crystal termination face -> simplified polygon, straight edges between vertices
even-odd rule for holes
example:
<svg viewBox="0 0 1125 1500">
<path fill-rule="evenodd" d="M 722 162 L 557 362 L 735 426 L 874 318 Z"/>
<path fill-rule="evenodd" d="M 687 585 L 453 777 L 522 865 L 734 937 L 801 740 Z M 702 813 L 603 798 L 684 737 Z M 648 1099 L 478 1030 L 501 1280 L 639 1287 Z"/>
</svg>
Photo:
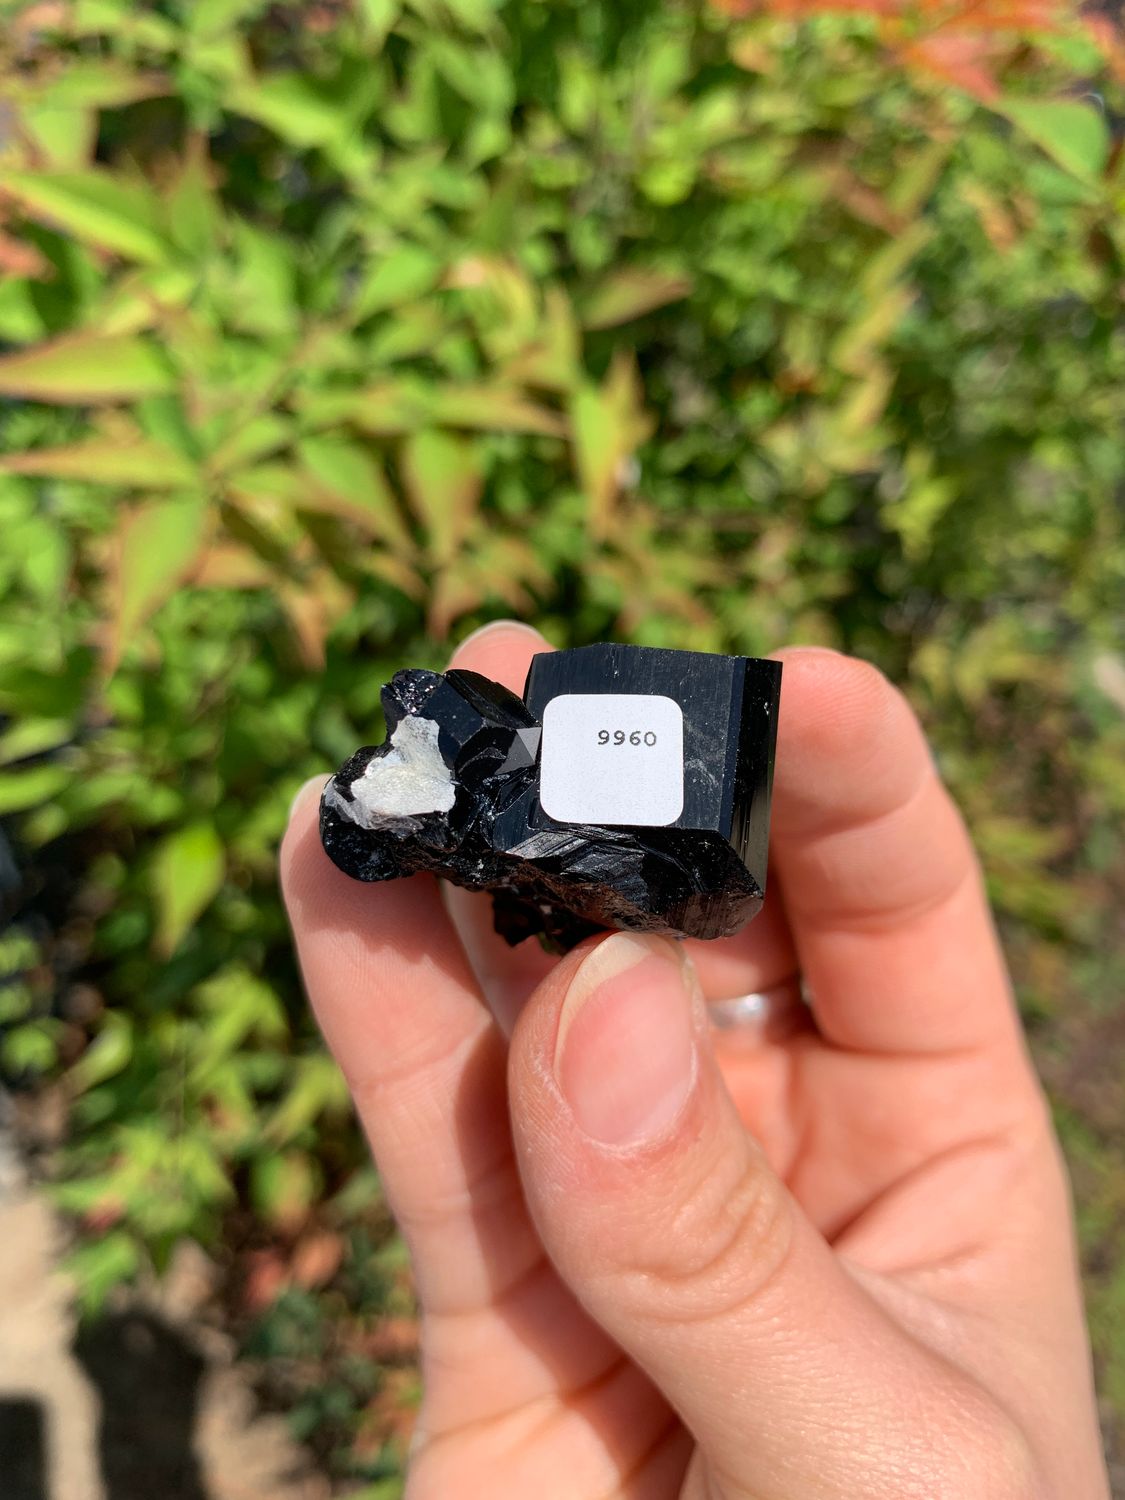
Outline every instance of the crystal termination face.
<svg viewBox="0 0 1125 1500">
<path fill-rule="evenodd" d="M 512 944 L 537 934 L 552 948 L 564 949 L 606 926 L 705 939 L 733 934 L 758 912 L 764 896 L 770 800 L 781 675 L 779 662 L 606 643 L 534 656 L 522 698 L 473 671 L 400 670 L 381 692 L 388 733 L 384 744 L 357 749 L 329 782 L 321 800 L 320 829 L 324 849 L 339 868 L 361 881 L 380 881 L 428 870 L 464 887 L 491 891 L 496 929 Z M 604 822 L 564 821 L 545 812 L 539 797 L 546 739 L 547 799 L 556 814 L 597 810 L 610 814 Z"/>
</svg>

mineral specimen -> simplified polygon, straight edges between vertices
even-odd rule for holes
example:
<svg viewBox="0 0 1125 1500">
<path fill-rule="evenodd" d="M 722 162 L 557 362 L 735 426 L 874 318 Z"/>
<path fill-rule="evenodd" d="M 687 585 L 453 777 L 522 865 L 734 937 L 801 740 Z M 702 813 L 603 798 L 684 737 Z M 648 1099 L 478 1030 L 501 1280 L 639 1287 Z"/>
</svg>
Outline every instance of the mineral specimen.
<svg viewBox="0 0 1125 1500">
<path fill-rule="evenodd" d="M 565 949 L 602 926 L 710 938 L 733 934 L 760 909 L 765 886 L 770 798 L 781 672 L 774 661 L 608 644 L 535 655 L 521 698 L 473 671 L 400 670 L 381 693 L 388 733 L 383 745 L 358 749 L 326 785 L 319 827 L 327 854 L 356 880 L 379 881 L 428 869 L 461 886 L 492 891 L 495 927 L 511 944 L 538 933 L 549 946 Z"/>
</svg>

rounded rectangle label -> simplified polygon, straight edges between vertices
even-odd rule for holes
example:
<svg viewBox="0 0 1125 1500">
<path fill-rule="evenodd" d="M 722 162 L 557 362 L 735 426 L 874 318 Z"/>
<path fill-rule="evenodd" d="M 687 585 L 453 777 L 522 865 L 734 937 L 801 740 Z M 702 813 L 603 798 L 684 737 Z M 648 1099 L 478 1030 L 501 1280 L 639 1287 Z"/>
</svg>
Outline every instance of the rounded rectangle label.
<svg viewBox="0 0 1125 1500">
<path fill-rule="evenodd" d="M 550 700 L 544 709 L 540 772 L 540 803 L 548 816 L 558 822 L 662 827 L 674 823 L 684 809 L 683 712 L 679 702 L 658 694 L 563 694 Z"/>
</svg>

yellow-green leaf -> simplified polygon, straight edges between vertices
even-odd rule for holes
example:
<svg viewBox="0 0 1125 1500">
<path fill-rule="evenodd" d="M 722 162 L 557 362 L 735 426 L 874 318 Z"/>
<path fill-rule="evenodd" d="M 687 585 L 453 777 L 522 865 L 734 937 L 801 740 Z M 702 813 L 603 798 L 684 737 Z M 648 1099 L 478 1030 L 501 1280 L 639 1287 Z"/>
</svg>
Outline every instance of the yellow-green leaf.
<svg viewBox="0 0 1125 1500">
<path fill-rule="evenodd" d="M 100 169 L 89 168 L 82 171 L 23 171 L 15 169 L 0 170 L 0 191 L 13 199 L 28 217 L 52 225 L 84 243 L 142 263 L 155 264 L 165 260 L 169 249 L 157 226 L 157 207 L 155 197 L 142 186 L 121 182 Z"/>
<path fill-rule="evenodd" d="M 638 267 L 624 269 L 609 276 L 591 293 L 582 305 L 582 324 L 592 330 L 611 328 L 631 321 L 647 313 L 682 299 L 692 291 L 692 281 L 684 276 Z"/>
<path fill-rule="evenodd" d="M 0 460 L 0 470 L 21 474 L 80 480 L 117 486 L 144 487 L 151 490 L 183 488 L 195 479 L 195 469 L 182 454 L 168 445 L 144 437 L 124 444 L 105 438 L 94 438 L 63 446 L 31 450 Z"/>
<path fill-rule="evenodd" d="M 264 413 L 239 424 L 224 437 L 210 456 L 210 461 L 216 471 L 239 468 L 259 461 L 287 446 L 293 435 L 292 421 L 275 413 Z"/>
<path fill-rule="evenodd" d="M 225 875 L 225 852 L 221 841 L 211 823 L 199 822 L 178 830 L 162 841 L 153 858 L 151 878 L 157 917 L 155 948 L 165 957 L 170 956 L 220 889 Z"/>
<path fill-rule="evenodd" d="M 141 338 L 124 335 L 81 334 L 55 340 L 0 358 L 0 394 L 62 405 L 85 405 L 125 401 L 172 392 L 176 385 L 174 373 L 160 349 Z"/>
<path fill-rule="evenodd" d="M 1097 108 L 1078 100 L 1006 99 L 994 107 L 1069 173 L 1086 182 L 1097 180 L 1105 171 L 1110 145 L 1109 132 L 1104 118 Z"/>
<path fill-rule="evenodd" d="M 108 647 L 108 667 L 115 668 L 123 651 L 145 620 L 153 613 L 191 569 L 203 546 L 205 506 L 201 496 L 155 501 L 127 511 L 119 527 L 113 595 L 113 610 Z"/>
<path fill-rule="evenodd" d="M 342 422 L 351 422 L 365 432 L 377 436 L 393 436 L 412 431 L 425 424 L 428 402 L 426 387 L 418 380 L 386 381 L 359 391 L 316 391 L 298 398 L 301 414 L 314 426 L 335 426 Z"/>
<path fill-rule="evenodd" d="M 23 811 L 49 801 L 56 797 L 71 780 L 71 773 L 64 767 L 54 764 L 45 764 L 22 770 L 0 773 L 0 816 Z"/>
<path fill-rule="evenodd" d="M 467 384 L 440 388 L 434 392 L 431 408 L 432 420 L 446 425 L 484 431 L 561 436 L 565 431 L 565 423 L 558 413 L 529 399 L 517 389 Z"/>
<path fill-rule="evenodd" d="M 0 767 L 58 748 L 74 736 L 74 726 L 69 719 L 25 718 L 18 719 L 0 735 Z"/>
<path fill-rule="evenodd" d="M 226 102 L 229 108 L 254 120 L 271 130 L 282 139 L 301 149 L 343 141 L 352 131 L 350 118 L 338 101 L 319 89 L 313 81 L 297 73 L 279 73 L 231 89 Z"/>
<path fill-rule="evenodd" d="M 414 550 L 412 541 L 379 462 L 357 442 L 335 437 L 309 437 L 299 445 L 298 452 L 308 483 L 306 500 L 302 502 L 308 508 L 334 510 L 357 521 L 403 554 Z"/>
<path fill-rule="evenodd" d="M 478 455 L 470 442 L 446 433 L 430 430 L 410 436 L 403 445 L 400 464 L 403 478 L 413 509 L 426 529 L 430 554 L 438 565 L 448 563 L 458 552 L 475 516 L 483 482 Z"/>
<path fill-rule="evenodd" d="M 74 1093 L 82 1093 L 122 1071 L 131 1059 L 133 1051 L 133 1023 L 129 1016 L 120 1011 L 109 1010 L 104 1015 L 97 1035 L 67 1075 L 67 1080 Z"/>
<path fill-rule="evenodd" d="M 307 1153 L 295 1150 L 280 1154 L 256 1156 L 251 1163 L 249 1181 L 250 1197 L 254 1207 L 266 1222 L 277 1228 L 291 1232 L 300 1227 L 321 1191 L 322 1185 L 319 1169 Z"/>
<path fill-rule="evenodd" d="M 633 363 L 623 355 L 614 359 L 603 386 L 584 385 L 574 393 L 571 403 L 571 419 L 575 466 L 588 500 L 591 529 L 595 536 L 605 536 L 610 529 L 614 504 L 623 480 L 625 463 L 652 431 L 652 423 L 643 410 L 639 385 Z"/>
<path fill-rule="evenodd" d="M 375 262 L 362 283 L 356 297 L 356 315 L 363 317 L 399 306 L 426 293 L 436 284 L 442 269 L 442 263 L 435 255 L 419 246 L 406 244 L 397 247 Z"/>
</svg>

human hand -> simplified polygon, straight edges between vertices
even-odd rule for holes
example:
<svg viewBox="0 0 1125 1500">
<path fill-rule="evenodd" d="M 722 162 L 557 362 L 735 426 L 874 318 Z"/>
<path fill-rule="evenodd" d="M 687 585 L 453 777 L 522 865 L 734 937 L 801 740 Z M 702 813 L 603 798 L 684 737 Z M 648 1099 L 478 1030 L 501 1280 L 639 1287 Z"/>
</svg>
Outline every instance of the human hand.
<svg viewBox="0 0 1125 1500">
<path fill-rule="evenodd" d="M 324 1033 L 346 1076 L 413 1261 L 421 1307 L 424 1397 L 406 1490 L 411 1500 L 1098 1500 L 1109 1494 L 1097 1429 L 1066 1179 L 1047 1109 L 1026 1052 L 970 844 L 906 701 L 872 668 L 828 651 L 785 651 L 768 899 L 761 916 L 738 936 L 709 944 L 603 934 L 555 962 L 530 943 L 511 951 L 492 932 L 487 896 L 442 889 L 428 875 L 373 888 L 350 881 L 321 852 L 314 790 L 299 797 L 281 853 L 283 885 L 308 990 Z M 704 1000 L 769 989 L 801 971 L 814 998 L 809 1019 L 751 1048 L 709 1028 Z M 527 628 L 500 624 L 466 642 L 454 661 L 520 690 L 531 653 L 548 648 Z"/>
</svg>

